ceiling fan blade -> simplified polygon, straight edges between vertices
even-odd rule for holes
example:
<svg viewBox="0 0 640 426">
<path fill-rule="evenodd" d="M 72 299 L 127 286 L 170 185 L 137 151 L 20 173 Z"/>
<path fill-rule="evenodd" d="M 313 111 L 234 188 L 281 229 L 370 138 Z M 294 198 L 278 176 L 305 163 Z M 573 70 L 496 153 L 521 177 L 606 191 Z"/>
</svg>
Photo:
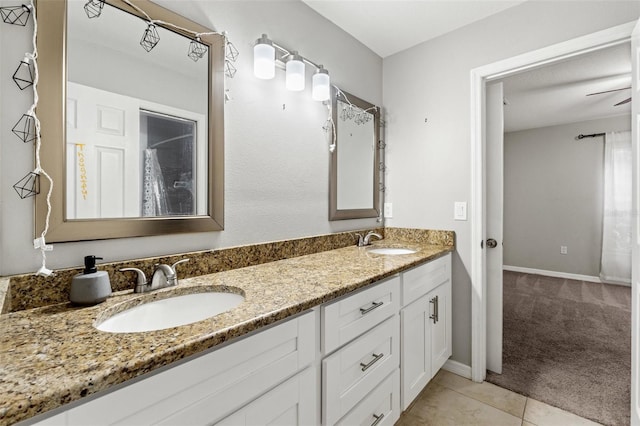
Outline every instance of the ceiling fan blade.
<svg viewBox="0 0 640 426">
<path fill-rule="evenodd" d="M 591 93 L 586 95 L 586 96 L 590 96 L 595 95 L 602 94 L 619 91 L 624 90 L 631 89 L 631 87 L 626 87 L 624 88 L 616 89 L 600 92 Z"/>
<path fill-rule="evenodd" d="M 631 101 L 631 97 L 629 98 L 628 98 L 614 105 L 615 106 L 623 105 L 624 104 L 629 103 Z"/>
</svg>

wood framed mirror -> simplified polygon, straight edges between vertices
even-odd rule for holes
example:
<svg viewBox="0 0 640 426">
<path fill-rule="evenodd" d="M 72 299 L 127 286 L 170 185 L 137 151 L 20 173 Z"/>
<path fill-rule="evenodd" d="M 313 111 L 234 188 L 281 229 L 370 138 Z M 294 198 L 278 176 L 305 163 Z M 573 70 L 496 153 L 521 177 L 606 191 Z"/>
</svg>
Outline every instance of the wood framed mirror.
<svg viewBox="0 0 640 426">
<path fill-rule="evenodd" d="M 380 122 L 380 108 L 333 86 L 332 91 L 332 112 L 336 135 L 336 149 L 331 153 L 330 168 L 329 220 L 336 220 L 379 217 L 380 192 L 379 173 L 380 162 L 378 145 Z"/>
<path fill-rule="evenodd" d="M 41 164 L 54 181 L 51 193 L 51 208 L 47 241 L 54 242 L 92 240 L 222 230 L 224 223 L 224 36 L 217 34 L 200 36 L 198 42 L 205 51 L 198 61 L 186 55 L 195 36 L 175 26 L 199 33 L 211 32 L 211 30 L 147 0 L 129 0 L 153 19 L 165 22 L 155 24 L 159 42 L 150 51 L 142 48 L 141 39 L 149 24 L 141 11 L 121 0 L 106 0 L 99 16 L 90 19 L 84 8 L 86 1 L 70 0 L 37 0 L 38 30 L 39 101 L 36 112 L 41 124 Z M 41 175 L 40 192 L 36 196 L 36 235 L 40 235 L 46 224 L 49 182 Z"/>
</svg>

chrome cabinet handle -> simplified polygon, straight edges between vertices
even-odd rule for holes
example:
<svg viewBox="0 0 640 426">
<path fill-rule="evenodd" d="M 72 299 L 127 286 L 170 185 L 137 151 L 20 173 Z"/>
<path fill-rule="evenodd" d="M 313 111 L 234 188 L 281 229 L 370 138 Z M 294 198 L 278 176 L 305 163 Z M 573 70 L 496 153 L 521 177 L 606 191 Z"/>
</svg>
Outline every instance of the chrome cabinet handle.
<svg viewBox="0 0 640 426">
<path fill-rule="evenodd" d="M 383 305 L 385 303 L 383 302 L 372 302 L 372 306 L 368 308 L 360 308 L 360 311 L 362 315 L 364 315 Z"/>
<path fill-rule="evenodd" d="M 438 300 L 438 296 L 436 296 L 430 300 L 430 303 L 434 305 L 434 311 L 433 315 L 430 315 L 429 318 L 432 319 L 434 324 L 438 322 L 439 306 Z"/>
<path fill-rule="evenodd" d="M 375 420 L 371 425 L 371 426 L 375 426 L 382 421 L 384 417 L 384 413 L 380 413 L 382 414 L 376 415 L 374 413 L 373 418 L 374 416 Z"/>
<path fill-rule="evenodd" d="M 368 363 L 367 364 L 363 363 L 360 363 L 361 369 L 364 372 L 384 356 L 383 352 L 379 354 L 372 354 L 374 358 Z"/>
</svg>

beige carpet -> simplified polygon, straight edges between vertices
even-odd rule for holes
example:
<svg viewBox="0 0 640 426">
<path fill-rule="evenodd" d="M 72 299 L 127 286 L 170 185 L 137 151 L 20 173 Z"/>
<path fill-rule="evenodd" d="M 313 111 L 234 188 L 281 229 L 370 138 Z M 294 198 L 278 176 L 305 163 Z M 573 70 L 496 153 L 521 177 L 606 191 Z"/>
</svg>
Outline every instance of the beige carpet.
<svg viewBox="0 0 640 426">
<path fill-rule="evenodd" d="M 630 421 L 631 311 L 631 288 L 593 283 L 504 271 L 503 375 L 488 372 L 487 381 L 606 425 L 628 425 Z"/>
</svg>

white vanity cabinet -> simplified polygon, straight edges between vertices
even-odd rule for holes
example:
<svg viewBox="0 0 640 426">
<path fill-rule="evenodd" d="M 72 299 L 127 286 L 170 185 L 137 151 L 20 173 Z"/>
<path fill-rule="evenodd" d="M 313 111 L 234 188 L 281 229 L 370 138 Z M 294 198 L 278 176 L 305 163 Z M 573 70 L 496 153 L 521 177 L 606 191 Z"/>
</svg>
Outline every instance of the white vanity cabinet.
<svg viewBox="0 0 640 426">
<path fill-rule="evenodd" d="M 224 424 L 228 424 L 228 416 L 239 410 L 238 416 L 230 419 L 243 418 L 247 424 L 256 424 L 255 415 L 264 415 L 258 423 L 266 421 L 269 416 L 275 421 L 280 418 L 290 424 L 318 424 L 319 418 L 316 355 L 319 351 L 317 333 L 318 310 L 314 310 L 242 339 L 236 342 L 122 387 L 107 394 L 69 409 L 59 415 L 43 420 L 40 425 L 148 425 L 152 424 L 169 425 L 210 425 L 222 420 Z"/>
<path fill-rule="evenodd" d="M 400 416 L 398 379 L 400 358 L 399 332 L 400 280 L 399 275 L 344 298 L 321 307 L 323 352 L 325 356 L 322 362 L 322 421 L 323 425 L 346 424 L 393 424 Z"/>
<path fill-rule="evenodd" d="M 451 333 L 451 254 L 447 255 L 433 261 L 417 267 L 402 274 L 402 289 L 403 307 L 400 312 L 401 326 L 402 357 L 401 364 L 401 398 L 402 410 L 406 409 L 452 354 Z"/>
</svg>

